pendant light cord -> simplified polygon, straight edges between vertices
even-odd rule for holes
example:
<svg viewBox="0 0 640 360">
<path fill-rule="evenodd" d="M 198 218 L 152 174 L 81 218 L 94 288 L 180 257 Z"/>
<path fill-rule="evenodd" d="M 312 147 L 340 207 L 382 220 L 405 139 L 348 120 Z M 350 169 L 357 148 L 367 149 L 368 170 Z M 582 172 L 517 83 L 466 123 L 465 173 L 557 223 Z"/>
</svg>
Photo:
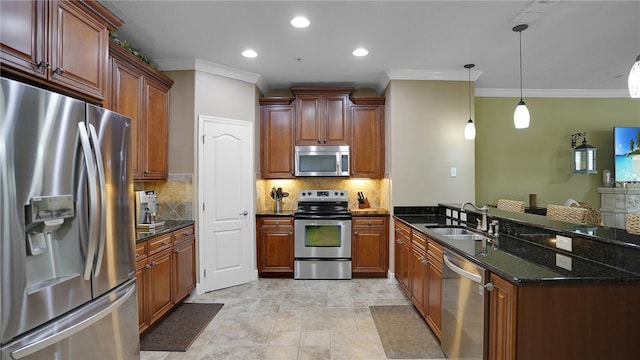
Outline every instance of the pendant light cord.
<svg viewBox="0 0 640 360">
<path fill-rule="evenodd" d="M 470 75 L 471 67 L 469 67 L 468 70 L 469 74 L 468 89 L 469 107 L 469 115 L 470 115 L 469 119 L 471 120 L 471 115 L 472 111 L 471 108 L 471 84 Z"/>
<path fill-rule="evenodd" d="M 520 76 L 520 86 L 521 102 L 523 99 L 523 81 L 522 62 L 522 42 L 521 38 L 522 34 L 522 31 L 519 31 L 519 56 Z"/>
</svg>

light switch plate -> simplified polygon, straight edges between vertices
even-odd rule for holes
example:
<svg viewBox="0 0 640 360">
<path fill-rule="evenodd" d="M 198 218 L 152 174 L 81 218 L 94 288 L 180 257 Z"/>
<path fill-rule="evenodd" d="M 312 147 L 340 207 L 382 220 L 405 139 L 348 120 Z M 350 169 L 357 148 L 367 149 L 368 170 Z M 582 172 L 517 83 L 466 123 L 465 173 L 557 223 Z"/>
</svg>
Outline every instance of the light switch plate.
<svg viewBox="0 0 640 360">
<path fill-rule="evenodd" d="M 457 168 L 455 167 L 451 167 L 450 171 L 451 175 L 451 177 L 456 177 L 457 175 Z"/>
<path fill-rule="evenodd" d="M 560 235 L 556 235 L 556 247 L 567 251 L 572 252 L 572 238 Z"/>
<path fill-rule="evenodd" d="M 570 271 L 572 270 L 572 258 L 568 256 L 560 254 L 556 254 L 556 266 L 563 268 Z"/>
</svg>

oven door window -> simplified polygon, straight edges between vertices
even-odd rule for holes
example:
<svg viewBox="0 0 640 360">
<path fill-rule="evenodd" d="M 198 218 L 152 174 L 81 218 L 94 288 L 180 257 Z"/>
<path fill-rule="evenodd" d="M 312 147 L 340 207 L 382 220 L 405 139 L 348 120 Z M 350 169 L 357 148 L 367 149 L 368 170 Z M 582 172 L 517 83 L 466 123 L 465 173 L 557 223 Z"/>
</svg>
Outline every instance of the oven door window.
<svg viewBox="0 0 640 360">
<path fill-rule="evenodd" d="M 341 247 L 342 243 L 341 234 L 341 225 L 307 225 L 305 228 L 305 232 L 304 237 L 305 247 Z"/>
</svg>

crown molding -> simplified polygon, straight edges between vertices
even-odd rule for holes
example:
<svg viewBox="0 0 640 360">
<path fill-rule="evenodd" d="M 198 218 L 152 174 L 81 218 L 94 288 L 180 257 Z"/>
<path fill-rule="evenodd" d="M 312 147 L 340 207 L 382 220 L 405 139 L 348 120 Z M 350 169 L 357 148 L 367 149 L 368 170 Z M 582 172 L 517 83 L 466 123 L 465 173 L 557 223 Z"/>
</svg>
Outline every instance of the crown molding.
<svg viewBox="0 0 640 360">
<path fill-rule="evenodd" d="M 162 59 L 154 60 L 161 71 L 170 71 L 193 70 L 226 77 L 254 84 L 262 91 L 264 91 L 265 85 L 263 77 L 259 74 L 254 73 L 200 59 L 196 58 L 190 58 L 186 59 Z"/>
<path fill-rule="evenodd" d="M 629 98 L 628 90 L 618 89 L 523 89 L 523 98 L 608 98 Z M 520 89 L 505 89 L 483 88 L 475 88 L 475 97 L 507 97 L 520 98 Z"/>
</svg>

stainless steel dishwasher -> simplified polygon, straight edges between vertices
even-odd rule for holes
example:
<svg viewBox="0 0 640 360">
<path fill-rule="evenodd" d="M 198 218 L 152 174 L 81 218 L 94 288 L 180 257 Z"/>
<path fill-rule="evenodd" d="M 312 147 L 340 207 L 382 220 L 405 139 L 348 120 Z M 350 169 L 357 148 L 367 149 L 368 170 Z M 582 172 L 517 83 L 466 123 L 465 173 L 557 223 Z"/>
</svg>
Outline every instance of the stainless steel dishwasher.
<svg viewBox="0 0 640 360">
<path fill-rule="evenodd" d="M 486 270 L 479 266 L 444 248 L 443 264 L 442 305 L 442 323 L 441 328 L 442 332 L 441 345 L 446 356 L 451 359 L 482 359 L 485 352 L 485 316 L 488 305 L 488 298 L 485 292 Z"/>
</svg>

